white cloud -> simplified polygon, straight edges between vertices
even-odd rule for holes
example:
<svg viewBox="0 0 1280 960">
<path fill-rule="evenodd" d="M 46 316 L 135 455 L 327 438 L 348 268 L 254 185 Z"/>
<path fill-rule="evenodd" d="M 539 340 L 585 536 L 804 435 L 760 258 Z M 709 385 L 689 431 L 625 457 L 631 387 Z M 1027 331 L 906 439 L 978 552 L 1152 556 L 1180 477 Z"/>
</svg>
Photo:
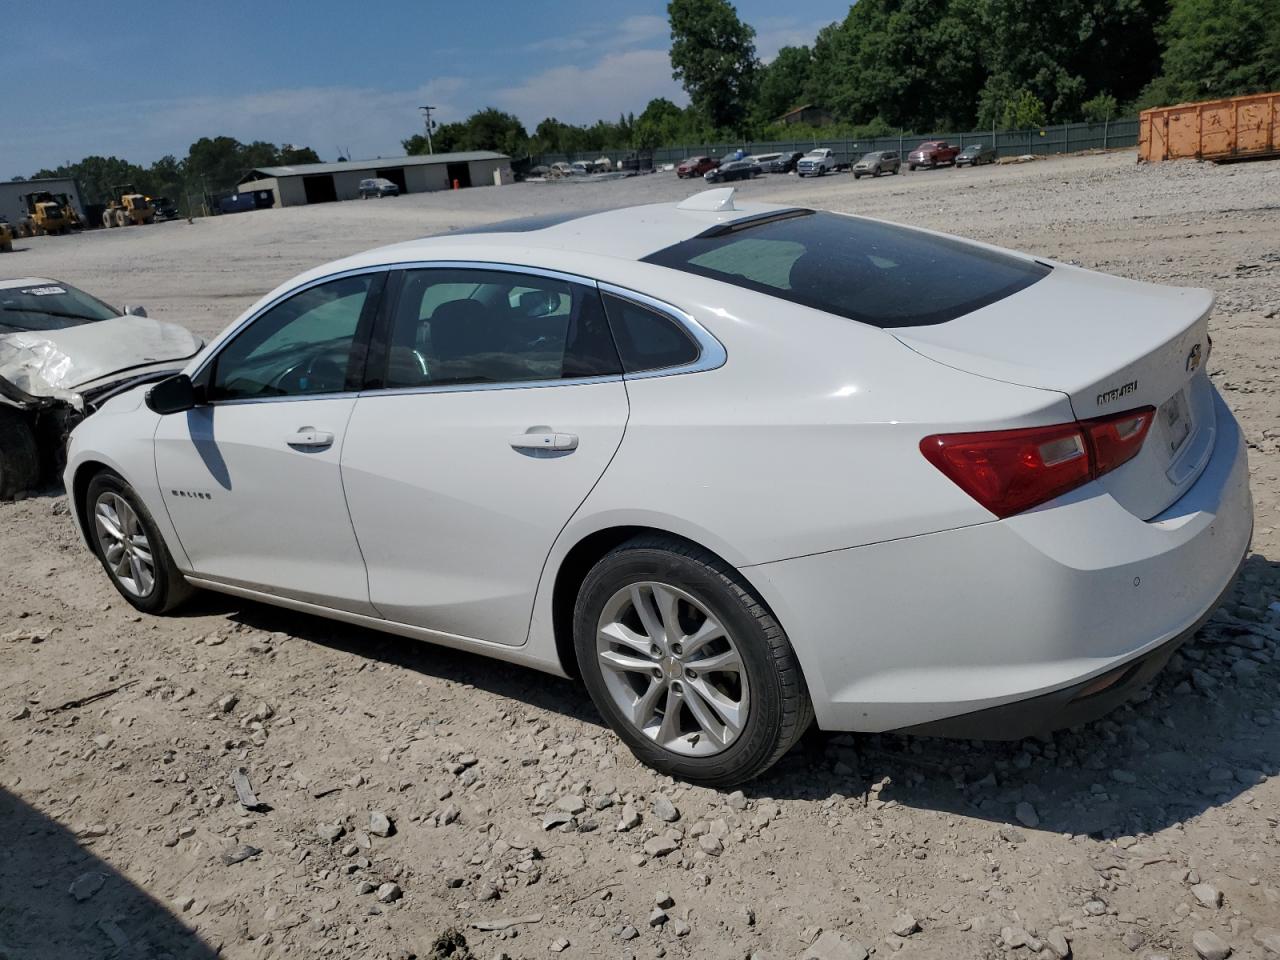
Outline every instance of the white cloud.
<svg viewBox="0 0 1280 960">
<path fill-rule="evenodd" d="M 669 36 L 668 20 L 664 17 L 647 15 L 635 15 L 623 19 L 620 23 L 596 25 L 569 33 L 559 33 L 527 44 L 524 49 L 535 52 L 567 53 L 586 50 L 621 49 L 651 42 Z"/>
<path fill-rule="evenodd" d="M 668 52 L 664 49 L 641 49 L 606 54 L 594 63 L 584 67 L 569 65 L 554 67 L 533 76 L 520 84 L 495 91 L 492 98 L 498 107 L 516 113 L 530 130 L 548 115 L 568 123 L 589 123 L 601 118 L 612 119 L 625 112 L 640 112 L 652 97 L 665 97 L 681 105 L 688 102 L 684 92 L 672 78 Z"/>
<path fill-rule="evenodd" d="M 283 89 L 225 97 L 193 97 L 139 101 L 60 111 L 41 124 L 41 136 L 9 143 L 5 158 L 7 168 L 0 175 L 29 175 L 37 169 L 80 158 L 88 151 L 101 155 L 113 155 L 146 165 L 168 153 L 184 157 L 189 144 L 203 136 L 229 135 L 244 142 L 256 140 L 312 146 L 325 159 L 334 159 L 340 147 L 359 158 L 402 155 L 400 140 L 422 130 L 420 106 L 427 103 L 440 109 L 439 117 L 459 117 L 474 108 L 467 80 L 448 76 L 411 90 L 390 91 L 345 87 L 318 87 Z"/>
</svg>

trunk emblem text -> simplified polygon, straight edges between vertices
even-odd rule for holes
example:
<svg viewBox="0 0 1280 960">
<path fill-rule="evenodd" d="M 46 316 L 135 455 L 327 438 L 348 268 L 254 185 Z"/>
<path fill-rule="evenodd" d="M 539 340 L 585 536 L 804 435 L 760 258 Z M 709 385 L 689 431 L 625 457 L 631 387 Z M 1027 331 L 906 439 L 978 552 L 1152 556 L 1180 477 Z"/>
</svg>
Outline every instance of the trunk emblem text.
<svg viewBox="0 0 1280 960">
<path fill-rule="evenodd" d="M 1136 392 L 1138 385 L 1138 381 L 1134 380 L 1112 389 L 1099 393 L 1096 398 L 1097 405 L 1100 406 L 1114 401 L 1123 396 Z"/>
</svg>

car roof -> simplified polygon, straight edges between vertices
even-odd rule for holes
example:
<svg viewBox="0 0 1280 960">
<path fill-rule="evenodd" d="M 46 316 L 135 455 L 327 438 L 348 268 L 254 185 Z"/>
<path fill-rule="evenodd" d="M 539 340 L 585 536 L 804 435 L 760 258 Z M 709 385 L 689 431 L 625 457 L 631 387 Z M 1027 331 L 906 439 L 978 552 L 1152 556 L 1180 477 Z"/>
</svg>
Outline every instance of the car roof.
<svg viewBox="0 0 1280 960">
<path fill-rule="evenodd" d="M 326 267 L 331 272 L 334 266 L 350 268 L 424 260 L 511 258 L 517 254 L 529 260 L 580 256 L 603 257 L 634 262 L 721 225 L 796 209 L 792 206 L 765 203 L 733 201 L 729 209 L 695 209 L 704 197 L 723 197 L 732 187 L 706 191 L 678 203 L 658 203 L 601 211 L 572 211 L 486 224 L 370 250 Z"/>
<path fill-rule="evenodd" d="M 4 279 L 0 279 L 0 289 L 10 289 L 22 287 L 46 285 L 58 285 L 59 281 L 46 278 L 34 277 L 22 277 L 24 278 Z"/>
</svg>

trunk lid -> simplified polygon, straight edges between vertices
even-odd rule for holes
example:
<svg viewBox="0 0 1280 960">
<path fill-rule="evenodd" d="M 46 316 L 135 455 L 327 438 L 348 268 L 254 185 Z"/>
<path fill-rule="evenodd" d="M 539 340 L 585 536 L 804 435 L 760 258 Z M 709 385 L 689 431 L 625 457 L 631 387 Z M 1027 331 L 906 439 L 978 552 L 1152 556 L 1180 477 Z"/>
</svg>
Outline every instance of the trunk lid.
<svg viewBox="0 0 1280 960">
<path fill-rule="evenodd" d="M 1127 510 L 1146 520 L 1170 506 L 1194 481 L 1210 457 L 1215 431 L 1212 389 L 1207 375 L 1208 317 L 1214 298 L 1209 290 L 1154 285 L 1056 264 L 1051 274 L 1014 295 L 944 324 L 891 330 L 904 345 L 936 361 L 987 378 L 1066 393 L 1078 419 L 1085 420 L 1151 405 L 1158 414 L 1140 453 L 1135 458 L 1097 481 Z"/>
</svg>

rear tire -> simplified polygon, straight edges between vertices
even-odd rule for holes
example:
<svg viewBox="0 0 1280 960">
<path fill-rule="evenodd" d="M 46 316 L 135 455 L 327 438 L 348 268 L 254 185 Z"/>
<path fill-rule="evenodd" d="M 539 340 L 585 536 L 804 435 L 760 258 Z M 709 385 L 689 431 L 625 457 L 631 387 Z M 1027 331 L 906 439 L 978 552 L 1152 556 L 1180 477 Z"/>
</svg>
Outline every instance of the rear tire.
<svg viewBox="0 0 1280 960">
<path fill-rule="evenodd" d="M 575 649 L 583 680 L 599 712 L 640 761 L 664 774 L 712 787 L 731 786 L 757 777 L 783 756 L 812 724 L 813 709 L 797 658 L 783 630 L 738 572 L 715 556 L 675 536 L 641 535 L 611 551 L 589 572 L 577 596 L 574 618 Z M 694 648 L 693 637 L 712 636 Z"/>
<path fill-rule="evenodd" d="M 117 474 L 104 470 L 93 477 L 88 486 L 83 507 L 90 543 L 116 589 L 133 607 L 148 614 L 162 614 L 174 609 L 196 592 L 178 569 L 151 515 L 134 489 Z"/>
<path fill-rule="evenodd" d="M 8 500 L 35 487 L 39 479 L 39 455 L 35 436 L 29 419 L 20 412 L 0 407 L 0 500 Z"/>
</svg>

